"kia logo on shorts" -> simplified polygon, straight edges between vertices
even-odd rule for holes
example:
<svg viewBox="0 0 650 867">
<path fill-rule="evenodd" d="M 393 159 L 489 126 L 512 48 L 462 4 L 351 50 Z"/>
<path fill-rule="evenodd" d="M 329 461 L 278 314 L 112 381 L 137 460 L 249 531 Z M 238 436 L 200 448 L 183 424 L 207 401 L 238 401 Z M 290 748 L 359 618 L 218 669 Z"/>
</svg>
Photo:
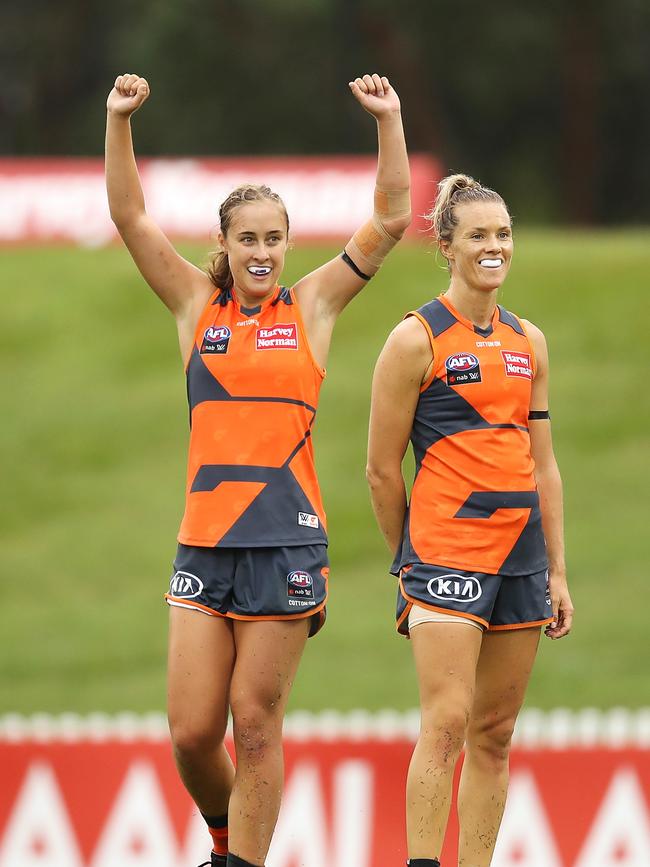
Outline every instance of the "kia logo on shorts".
<svg viewBox="0 0 650 867">
<path fill-rule="evenodd" d="M 455 574 L 449 574 L 437 577 L 428 580 L 427 588 L 430 595 L 438 599 L 446 601 L 465 602 L 471 602 L 477 600 L 482 594 L 482 589 L 478 580 L 474 577 L 462 576 Z"/>
<path fill-rule="evenodd" d="M 290 573 L 287 577 L 288 582 L 298 587 L 310 587 L 313 583 L 311 575 L 307 572 L 298 570 Z"/>
<path fill-rule="evenodd" d="M 225 326 L 209 326 L 204 333 L 204 338 L 209 341 L 214 343 L 220 341 L 230 338 L 231 332 L 229 328 Z"/>
<path fill-rule="evenodd" d="M 456 373 L 459 372 L 466 372 L 474 369 L 479 366 L 479 361 L 477 357 L 471 353 L 455 353 L 447 358 L 445 362 L 445 366 L 448 371 Z"/>
<path fill-rule="evenodd" d="M 192 598 L 200 595 L 203 589 L 203 583 L 196 575 L 182 571 L 177 571 L 173 576 L 170 583 L 170 595 L 177 598 Z"/>
</svg>

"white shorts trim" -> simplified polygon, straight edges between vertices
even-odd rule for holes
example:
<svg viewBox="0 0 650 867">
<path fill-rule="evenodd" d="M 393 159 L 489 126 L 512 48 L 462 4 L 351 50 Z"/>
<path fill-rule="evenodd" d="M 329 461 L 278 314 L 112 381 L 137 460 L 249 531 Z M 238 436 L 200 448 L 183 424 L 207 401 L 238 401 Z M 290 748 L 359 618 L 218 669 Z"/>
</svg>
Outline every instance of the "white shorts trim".
<svg viewBox="0 0 650 867">
<path fill-rule="evenodd" d="M 481 624 L 471 619 L 457 615 L 452 615 L 430 610 L 418 605 L 413 604 L 410 610 L 408 618 L 408 626 L 409 630 L 420 624 L 428 622 L 441 623 L 464 623 L 479 629 L 482 633 L 485 629 Z"/>
<path fill-rule="evenodd" d="M 209 612 L 198 606 L 185 603 L 173 600 L 166 598 L 165 600 L 170 607 L 177 607 L 200 612 L 208 616 L 218 616 L 215 614 L 211 615 Z"/>
</svg>

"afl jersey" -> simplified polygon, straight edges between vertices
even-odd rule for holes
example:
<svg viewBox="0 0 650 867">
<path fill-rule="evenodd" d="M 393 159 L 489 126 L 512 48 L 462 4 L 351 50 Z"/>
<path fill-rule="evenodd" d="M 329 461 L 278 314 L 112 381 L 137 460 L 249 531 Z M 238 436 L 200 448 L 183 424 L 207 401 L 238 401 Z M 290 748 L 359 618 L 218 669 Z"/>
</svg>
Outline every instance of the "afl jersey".
<svg viewBox="0 0 650 867">
<path fill-rule="evenodd" d="M 424 563 L 492 574 L 523 575 L 545 570 L 547 563 L 528 427 L 532 382 L 535 372 L 534 350 L 518 318 L 498 305 L 489 328 L 481 329 L 458 313 L 443 295 L 406 316 L 416 316 L 426 329 L 433 351 L 433 371 L 420 390 L 411 436 L 417 468 L 404 528 L 403 541 L 393 564 L 394 575 L 409 564 Z"/>
<path fill-rule="evenodd" d="M 312 356 L 298 306 L 292 290 L 278 286 L 271 298 L 255 308 L 241 307 L 233 293 L 216 290 L 200 316 L 186 372 L 191 426 L 185 511 L 177 540 L 189 546 L 260 547 L 327 544 L 325 517 L 315 470 L 311 433 L 324 372 Z"/>
</svg>

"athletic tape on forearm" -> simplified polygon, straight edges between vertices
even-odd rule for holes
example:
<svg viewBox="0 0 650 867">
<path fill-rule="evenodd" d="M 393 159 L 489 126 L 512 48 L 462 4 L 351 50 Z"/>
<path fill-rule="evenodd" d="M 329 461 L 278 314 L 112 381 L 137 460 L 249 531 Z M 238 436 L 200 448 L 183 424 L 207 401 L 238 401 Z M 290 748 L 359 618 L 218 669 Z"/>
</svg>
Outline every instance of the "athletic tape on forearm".
<svg viewBox="0 0 650 867">
<path fill-rule="evenodd" d="M 410 188 L 387 190 L 379 187 L 375 187 L 374 198 L 374 205 L 375 213 L 382 221 L 395 219 L 409 217 L 411 213 Z"/>
<path fill-rule="evenodd" d="M 384 223 L 393 220 L 410 216 L 410 194 L 409 189 L 397 190 L 386 190 L 376 186 L 374 199 L 375 209 L 372 219 L 357 230 L 345 248 L 345 252 L 363 271 L 370 270 L 376 271 L 381 265 L 384 259 L 395 245 L 399 239 L 392 236 L 384 227 Z"/>
</svg>

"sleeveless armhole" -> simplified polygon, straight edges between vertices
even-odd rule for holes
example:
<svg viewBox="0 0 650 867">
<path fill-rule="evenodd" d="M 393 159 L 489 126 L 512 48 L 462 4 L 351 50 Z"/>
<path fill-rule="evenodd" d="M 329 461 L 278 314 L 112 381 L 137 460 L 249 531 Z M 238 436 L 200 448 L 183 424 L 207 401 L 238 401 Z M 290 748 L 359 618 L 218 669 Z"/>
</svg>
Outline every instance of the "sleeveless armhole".
<svg viewBox="0 0 650 867">
<path fill-rule="evenodd" d="M 326 369 L 318 364 L 314 356 L 303 321 L 301 308 L 292 286 L 289 291 L 292 302 L 295 307 L 297 324 L 308 353 L 314 367 L 314 368 L 322 380 L 326 375 Z"/>
<path fill-rule="evenodd" d="M 216 288 L 206 302 L 199 315 L 194 332 L 189 354 L 187 359 L 183 361 L 183 368 L 186 375 L 187 373 L 188 367 L 193 354 L 194 348 L 196 346 L 198 334 L 205 314 L 208 307 L 213 305 L 216 299 L 221 292 L 221 289 Z"/>
<path fill-rule="evenodd" d="M 537 363 L 535 350 L 534 345 L 528 332 L 522 320 L 516 317 L 523 331 L 529 346 L 531 354 L 532 365 L 533 369 L 533 379 L 535 378 L 537 371 Z"/>
<path fill-rule="evenodd" d="M 432 354 L 431 373 L 420 387 L 420 393 L 422 393 L 429 387 L 435 376 L 435 350 L 434 337 L 428 322 L 426 320 L 418 311 L 409 311 L 404 317 L 405 319 L 412 316 L 417 318 L 421 323 L 425 329 L 428 337 Z"/>
</svg>

